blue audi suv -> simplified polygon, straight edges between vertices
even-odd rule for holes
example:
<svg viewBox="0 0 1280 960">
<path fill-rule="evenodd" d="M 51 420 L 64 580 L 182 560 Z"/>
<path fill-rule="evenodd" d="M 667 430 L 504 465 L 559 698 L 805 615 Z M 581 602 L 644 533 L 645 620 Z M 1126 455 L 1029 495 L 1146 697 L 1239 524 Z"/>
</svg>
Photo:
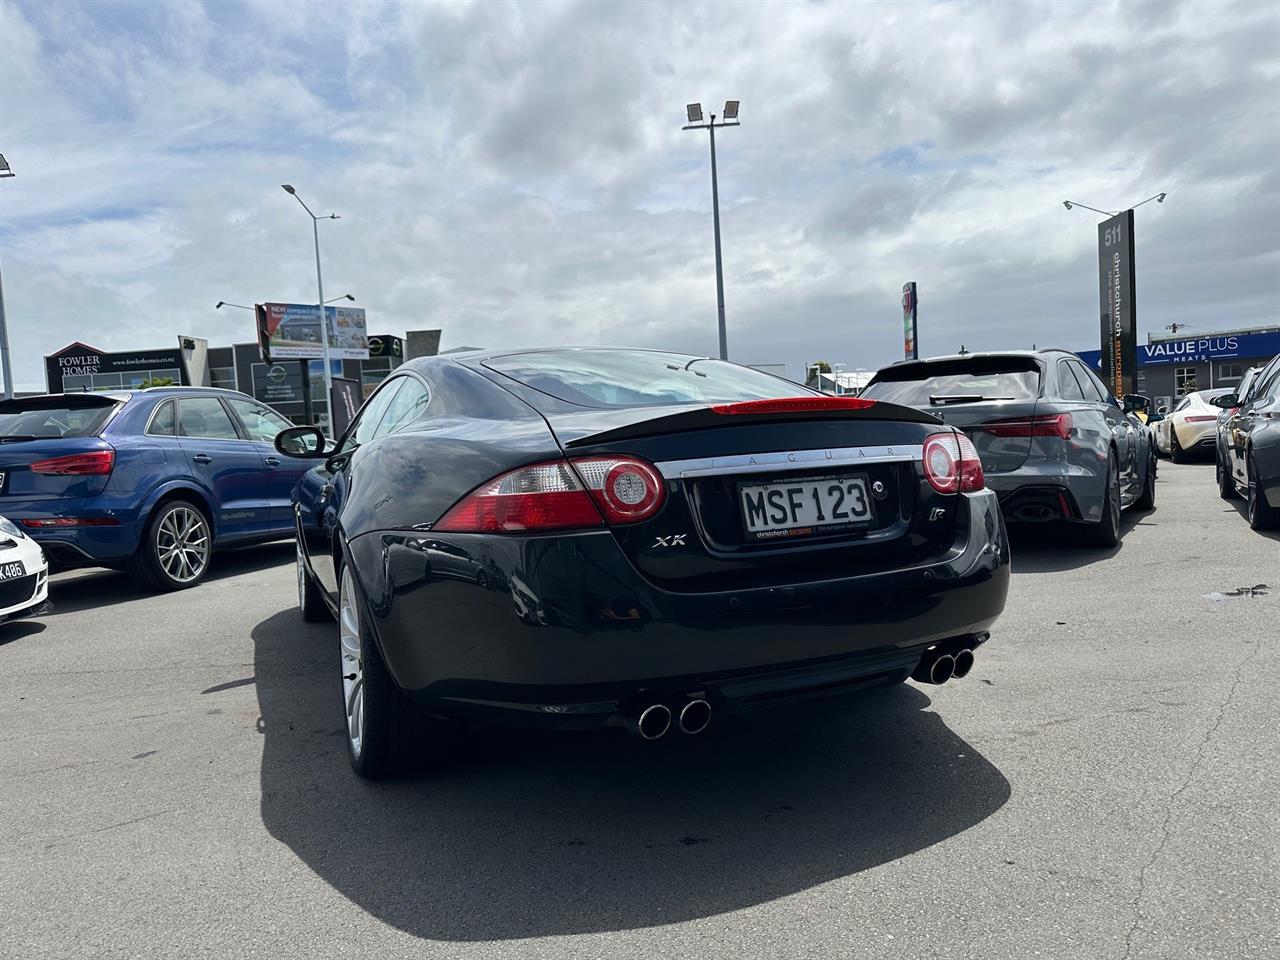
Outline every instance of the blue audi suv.
<svg viewBox="0 0 1280 960">
<path fill-rule="evenodd" d="M 275 436 L 292 424 L 271 408 L 236 391 L 196 387 L 153 387 L 131 391 L 48 395 L 0 401 L 0 511 L 40 544 L 54 567 L 99 566 L 128 570 L 142 585 L 159 590 L 187 589 L 205 578 L 213 552 L 221 547 L 292 537 L 294 527 L 289 495 L 308 464 L 279 455 L 274 446 Z"/>
</svg>

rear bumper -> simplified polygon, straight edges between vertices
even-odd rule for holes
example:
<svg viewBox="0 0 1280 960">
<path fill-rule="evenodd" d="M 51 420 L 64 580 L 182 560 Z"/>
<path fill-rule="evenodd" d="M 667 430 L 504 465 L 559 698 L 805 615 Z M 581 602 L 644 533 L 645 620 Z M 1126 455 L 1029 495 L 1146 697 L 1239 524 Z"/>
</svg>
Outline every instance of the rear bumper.
<svg viewBox="0 0 1280 960">
<path fill-rule="evenodd" d="M 1217 431 L 1217 420 L 1197 423 L 1175 423 L 1172 428 L 1176 432 L 1179 445 L 1186 451 L 1211 449 L 1216 445 Z"/>
<path fill-rule="evenodd" d="M 385 660 L 400 687 L 439 712 L 454 716 L 557 727 L 589 727 L 618 722 L 627 706 L 641 698 L 676 699 L 694 692 L 705 692 L 718 713 L 904 679 L 931 643 L 979 643 L 1003 609 L 1008 587 L 1009 548 L 995 494 L 965 495 L 954 548 L 939 561 L 910 568 L 819 582 L 711 593 L 677 594 L 659 589 L 639 575 L 608 532 L 549 537 L 414 534 L 398 531 L 367 534 L 349 545 Z"/>
<path fill-rule="evenodd" d="M 68 499 L 23 501 L 0 498 L 0 513 L 22 526 L 24 533 L 41 545 L 50 559 L 60 566 L 110 564 L 126 560 L 135 552 L 140 539 L 142 526 L 136 509 L 105 508 L 101 499 L 75 500 Z M 20 522 L 26 519 L 42 519 L 54 517 L 98 518 L 114 520 L 113 525 L 30 528 Z"/>
</svg>

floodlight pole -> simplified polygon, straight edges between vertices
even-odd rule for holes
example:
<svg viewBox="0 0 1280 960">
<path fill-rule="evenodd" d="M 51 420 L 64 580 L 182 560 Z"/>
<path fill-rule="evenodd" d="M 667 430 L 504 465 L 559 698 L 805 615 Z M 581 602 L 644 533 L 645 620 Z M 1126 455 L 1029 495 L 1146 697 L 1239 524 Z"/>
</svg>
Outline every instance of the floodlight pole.
<svg viewBox="0 0 1280 960">
<path fill-rule="evenodd" d="M 323 356 L 323 376 L 325 395 L 325 405 L 329 419 L 329 428 L 332 433 L 335 420 L 333 405 L 333 392 L 329 333 L 325 308 L 318 229 L 318 220 L 322 218 L 314 214 L 291 185 L 281 185 L 285 190 L 297 200 L 313 221 L 313 231 L 317 276 L 318 297 L 317 304 L 319 314 Z M 337 214 L 330 214 L 326 219 L 338 219 Z"/>
<path fill-rule="evenodd" d="M 717 296 L 719 348 L 719 359 L 728 361 L 727 335 L 725 309 L 718 197 L 718 184 L 715 141 L 715 129 L 719 127 L 738 126 L 738 121 L 715 123 L 715 114 L 709 114 L 709 123 L 685 125 L 682 129 L 708 129 L 710 141 L 711 168 L 713 203 L 713 219 Z"/>
</svg>

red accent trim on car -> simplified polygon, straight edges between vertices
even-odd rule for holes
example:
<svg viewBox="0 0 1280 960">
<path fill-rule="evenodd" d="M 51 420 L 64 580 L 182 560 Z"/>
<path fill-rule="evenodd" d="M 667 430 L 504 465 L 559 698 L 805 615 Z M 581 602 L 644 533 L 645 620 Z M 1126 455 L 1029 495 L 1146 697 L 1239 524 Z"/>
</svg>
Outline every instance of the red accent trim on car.
<svg viewBox="0 0 1280 960">
<path fill-rule="evenodd" d="M 35 529 L 42 528 L 80 526 L 110 526 L 119 525 L 119 519 L 112 517 L 88 518 L 58 517 L 50 518 L 30 518 L 19 520 L 24 527 Z"/>
<path fill-rule="evenodd" d="M 796 413 L 841 410 L 858 410 L 867 409 L 875 405 L 875 400 L 851 397 L 793 397 L 744 401 L 710 406 L 711 412 L 722 415 L 742 415 L 780 413 Z"/>
</svg>

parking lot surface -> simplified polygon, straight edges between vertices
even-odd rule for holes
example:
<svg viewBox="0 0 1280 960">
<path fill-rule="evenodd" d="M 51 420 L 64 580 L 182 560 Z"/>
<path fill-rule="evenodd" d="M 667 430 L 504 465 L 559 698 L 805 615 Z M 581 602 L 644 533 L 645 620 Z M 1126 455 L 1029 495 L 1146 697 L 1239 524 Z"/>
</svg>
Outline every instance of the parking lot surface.
<svg viewBox="0 0 1280 960">
<path fill-rule="evenodd" d="M 907 686 L 798 712 L 765 714 L 650 745 L 622 734 L 477 736 L 451 768 L 382 785 L 359 781 L 347 767 L 340 712 L 336 629 L 297 617 L 292 543 L 218 556 L 209 582 L 179 595 L 143 595 L 122 575 L 94 570 L 59 575 L 52 588 L 55 611 L 41 622 L 0 625 L 3 774 L 0 778 L 0 955 L 7 957 L 881 957 L 1274 957 L 1280 954 L 1280 748 L 1275 734 L 1280 716 L 1280 537 L 1250 532 L 1239 508 L 1216 497 L 1212 465 L 1161 465 L 1156 511 L 1126 516 L 1123 544 L 1111 553 L 1058 544 L 1049 529 L 1016 536 L 1010 603 L 970 677 L 941 687 Z"/>
</svg>

